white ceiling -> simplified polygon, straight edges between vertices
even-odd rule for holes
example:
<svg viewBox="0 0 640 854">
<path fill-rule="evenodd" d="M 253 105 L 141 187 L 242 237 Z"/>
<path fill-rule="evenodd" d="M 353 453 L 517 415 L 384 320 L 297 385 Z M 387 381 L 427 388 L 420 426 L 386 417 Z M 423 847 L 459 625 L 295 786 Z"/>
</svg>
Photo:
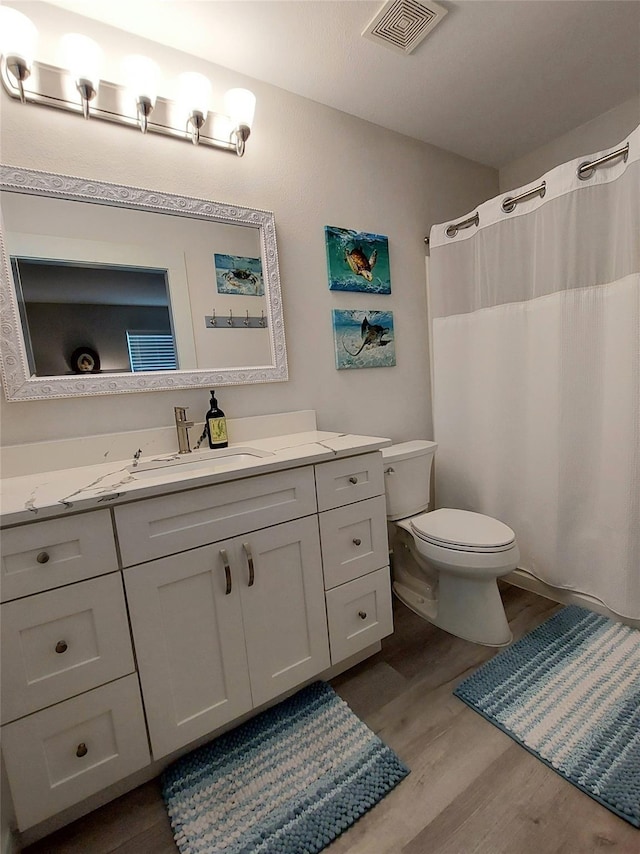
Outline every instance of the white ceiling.
<svg viewBox="0 0 640 854">
<path fill-rule="evenodd" d="M 498 168 L 628 99 L 640 92 L 640 2 L 636 0 L 438 0 L 449 12 L 413 54 L 405 57 L 361 37 L 361 33 L 383 3 L 366 0 L 107 0 L 52 0 L 53 4 L 178 49 L 491 166 Z"/>
</svg>

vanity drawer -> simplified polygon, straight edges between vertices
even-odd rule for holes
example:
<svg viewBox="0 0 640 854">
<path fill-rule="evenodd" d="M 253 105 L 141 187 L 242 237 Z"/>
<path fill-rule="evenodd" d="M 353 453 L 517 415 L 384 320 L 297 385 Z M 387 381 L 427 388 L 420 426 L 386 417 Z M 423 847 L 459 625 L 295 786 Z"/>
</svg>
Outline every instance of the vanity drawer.
<svg viewBox="0 0 640 854">
<path fill-rule="evenodd" d="M 35 522 L 2 531 L 1 589 L 2 601 L 7 601 L 114 571 L 118 568 L 112 524 L 109 511 L 105 509 L 94 512 L 40 522 Z"/>
<path fill-rule="evenodd" d="M 149 764 L 150 758 L 137 676 L 133 674 L 1 727 L 3 751 L 19 828 L 23 830 L 76 803 Z"/>
<path fill-rule="evenodd" d="M 393 632 L 393 623 L 389 567 L 386 567 L 326 592 L 326 597 L 332 666 L 356 653 Z"/>
<path fill-rule="evenodd" d="M 388 564 L 389 560 L 385 497 L 378 497 L 322 513 L 319 518 L 322 546 L 325 588 L 328 589 L 352 580 Z"/>
<path fill-rule="evenodd" d="M 4 723 L 135 671 L 121 576 L 120 572 L 1 605 L 2 681 L 1 714 Z"/>
<path fill-rule="evenodd" d="M 347 458 L 334 460 L 315 465 L 318 506 L 319 511 L 328 510 L 379 495 L 384 495 L 384 478 L 381 452 L 375 452 Z"/>
<path fill-rule="evenodd" d="M 114 508 L 123 566 L 128 566 L 232 537 L 236 535 L 316 513 L 316 501 L 313 468 L 308 466 L 196 489 Z"/>
</svg>

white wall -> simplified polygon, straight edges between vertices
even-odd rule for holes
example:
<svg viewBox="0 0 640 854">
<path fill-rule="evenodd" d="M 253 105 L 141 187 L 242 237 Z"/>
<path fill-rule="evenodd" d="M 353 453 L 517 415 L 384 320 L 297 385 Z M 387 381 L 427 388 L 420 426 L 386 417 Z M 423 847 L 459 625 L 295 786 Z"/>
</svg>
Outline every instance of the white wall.
<svg viewBox="0 0 640 854">
<path fill-rule="evenodd" d="M 618 145 L 640 122 L 640 96 L 628 100 L 590 121 L 564 134 L 556 139 L 501 168 L 499 173 L 500 193 L 510 191 L 533 181 L 549 170 L 567 161 Z"/>
<path fill-rule="evenodd" d="M 275 212 L 290 372 L 290 382 L 221 389 L 217 398 L 228 416 L 235 417 L 316 408 L 320 428 L 388 436 L 395 439 L 431 436 L 431 421 L 425 299 L 424 238 L 432 224 L 464 214 L 499 190 L 496 171 L 260 82 L 41 3 L 22 2 L 20 7 L 48 37 L 40 58 L 54 63 L 53 40 L 65 31 L 78 29 L 99 40 L 108 55 L 143 52 L 158 61 L 168 78 L 184 70 L 200 70 L 214 80 L 214 95 L 236 85 L 252 88 L 258 100 L 255 124 L 244 158 L 96 121 L 87 122 L 65 112 L 23 105 L 1 94 L 1 158 L 4 163 L 230 202 Z M 189 405 L 194 419 L 202 418 L 209 402 L 206 389 L 97 397 L 93 399 L 3 403 L 2 442 L 7 444 L 171 425 L 174 405 Z M 333 225 L 389 235 L 393 294 L 371 298 L 328 291 L 323 226 Z M 337 372 L 334 366 L 331 308 L 389 308 L 393 310 L 397 343 L 397 367 Z"/>
</svg>

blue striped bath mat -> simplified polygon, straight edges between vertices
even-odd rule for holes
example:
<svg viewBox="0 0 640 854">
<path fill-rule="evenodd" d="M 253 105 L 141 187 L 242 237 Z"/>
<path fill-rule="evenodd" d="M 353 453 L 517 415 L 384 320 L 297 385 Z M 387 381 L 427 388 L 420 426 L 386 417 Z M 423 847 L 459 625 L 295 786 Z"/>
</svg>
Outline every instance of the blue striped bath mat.
<svg viewBox="0 0 640 854">
<path fill-rule="evenodd" d="M 631 628 L 576 606 L 569 606 L 488 662 L 458 686 L 454 693 L 463 701 L 584 792 L 636 827 L 640 827 L 640 631 Z"/>
<path fill-rule="evenodd" d="M 284 701 L 177 761 L 164 772 L 162 781 L 164 797 L 177 845 L 183 854 L 316 854 L 370 809 L 409 773 L 405 765 L 349 708 L 325 682 L 316 682 Z"/>
</svg>

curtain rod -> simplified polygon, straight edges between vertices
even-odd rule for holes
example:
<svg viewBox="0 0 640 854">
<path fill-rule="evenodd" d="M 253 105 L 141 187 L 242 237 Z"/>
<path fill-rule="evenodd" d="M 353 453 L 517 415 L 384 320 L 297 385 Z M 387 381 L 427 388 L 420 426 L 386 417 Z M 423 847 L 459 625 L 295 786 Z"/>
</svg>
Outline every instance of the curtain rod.
<svg viewBox="0 0 640 854">
<path fill-rule="evenodd" d="M 629 141 L 623 146 L 593 161 L 585 161 L 577 168 L 577 175 L 580 180 L 587 180 L 591 178 L 597 168 L 610 162 L 618 157 L 622 157 L 624 162 L 627 162 L 629 153 Z M 542 181 L 540 185 L 515 197 L 505 197 L 502 202 L 502 210 L 506 213 L 512 212 L 518 203 L 538 195 L 542 198 L 546 192 L 546 182 Z M 454 237 L 460 229 L 479 224 L 479 216 L 477 211 L 473 216 L 459 222 L 451 224 L 446 228 L 445 232 L 448 237 Z M 427 235 L 424 239 L 426 247 L 431 244 Z"/>
</svg>

